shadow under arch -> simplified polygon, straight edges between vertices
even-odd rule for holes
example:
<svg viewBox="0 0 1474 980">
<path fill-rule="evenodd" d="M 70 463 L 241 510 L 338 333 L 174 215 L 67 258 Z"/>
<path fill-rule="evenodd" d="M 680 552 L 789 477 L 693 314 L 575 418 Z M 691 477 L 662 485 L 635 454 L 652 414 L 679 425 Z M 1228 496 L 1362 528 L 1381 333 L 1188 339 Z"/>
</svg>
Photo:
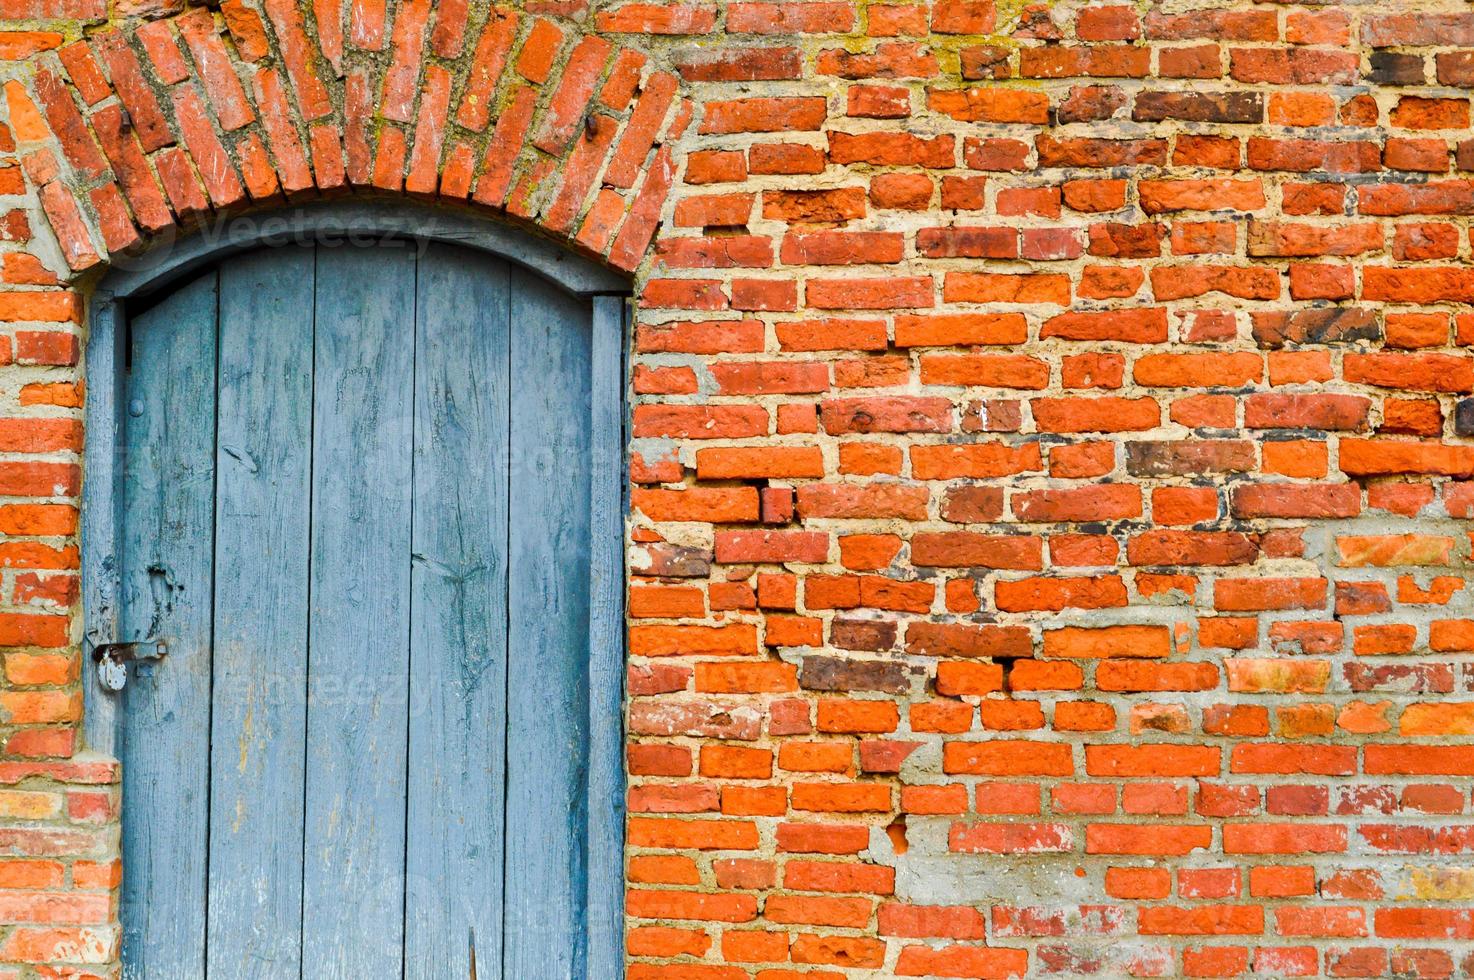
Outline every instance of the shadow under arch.
<svg viewBox="0 0 1474 980">
<path fill-rule="evenodd" d="M 112 255 L 90 298 L 92 312 L 107 302 L 141 298 L 161 290 L 198 269 L 247 250 L 311 241 L 327 244 L 352 244 L 353 236 L 410 238 L 443 242 L 490 253 L 551 280 L 566 291 L 581 296 L 631 294 L 631 278 L 520 225 L 502 221 L 485 212 L 415 203 L 388 196 L 331 200 L 223 214 L 195 227 L 165 234 L 138 252 Z"/>
</svg>

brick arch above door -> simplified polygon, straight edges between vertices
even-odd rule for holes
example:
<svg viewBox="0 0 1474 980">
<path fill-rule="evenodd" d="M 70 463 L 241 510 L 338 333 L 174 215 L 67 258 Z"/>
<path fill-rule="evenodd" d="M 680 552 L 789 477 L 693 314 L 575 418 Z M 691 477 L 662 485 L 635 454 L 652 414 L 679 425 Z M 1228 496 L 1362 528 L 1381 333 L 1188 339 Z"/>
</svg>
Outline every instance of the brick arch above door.
<svg viewBox="0 0 1474 980">
<path fill-rule="evenodd" d="M 24 178 L 61 251 L 39 259 L 66 281 L 221 213 L 327 195 L 372 191 L 468 205 L 504 216 L 622 271 L 634 270 L 648 250 L 673 180 L 672 142 L 692 117 L 677 78 L 640 53 L 563 19 L 497 6 L 484 15 L 460 3 L 405 2 L 377 21 L 362 14 L 371 5 L 267 1 L 262 14 L 242 4 L 224 4 L 223 14 L 196 7 L 171 17 L 117 27 L 33 55 L 4 87 L 8 120 Z"/>
</svg>

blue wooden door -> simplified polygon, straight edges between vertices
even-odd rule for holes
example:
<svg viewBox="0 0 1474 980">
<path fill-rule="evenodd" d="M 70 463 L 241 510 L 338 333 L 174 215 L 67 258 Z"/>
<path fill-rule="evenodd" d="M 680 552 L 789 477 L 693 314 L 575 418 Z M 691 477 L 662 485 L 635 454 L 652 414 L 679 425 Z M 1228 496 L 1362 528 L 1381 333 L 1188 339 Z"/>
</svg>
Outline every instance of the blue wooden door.
<svg viewBox="0 0 1474 980">
<path fill-rule="evenodd" d="M 586 977 L 586 771 L 588 762 L 591 302 L 482 252 L 388 241 L 372 247 L 289 246 L 233 257 L 129 314 L 123 394 L 120 627 L 130 636 L 167 638 L 167 658 L 135 665 L 120 700 L 119 754 L 123 762 L 124 964 L 129 980 L 460 978 L 538 980 Z"/>
</svg>

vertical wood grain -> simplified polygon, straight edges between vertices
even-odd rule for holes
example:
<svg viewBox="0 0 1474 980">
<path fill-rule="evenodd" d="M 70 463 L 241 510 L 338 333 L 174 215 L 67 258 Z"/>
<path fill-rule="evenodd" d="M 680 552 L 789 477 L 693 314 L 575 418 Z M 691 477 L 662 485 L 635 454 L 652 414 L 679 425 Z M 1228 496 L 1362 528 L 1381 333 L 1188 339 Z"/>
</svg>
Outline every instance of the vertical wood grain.
<svg viewBox="0 0 1474 980">
<path fill-rule="evenodd" d="M 582 942 L 587 865 L 585 834 L 589 715 L 587 656 L 589 612 L 590 370 L 589 300 L 572 297 L 534 275 L 514 273 L 511 318 L 512 408 L 509 597 L 509 670 L 514 694 L 508 701 L 507 882 L 504 976 L 555 980 L 584 976 L 586 956 Z"/>
<path fill-rule="evenodd" d="M 135 665 L 121 701 L 128 723 L 118 744 L 123 776 L 123 861 L 124 976 L 132 980 L 200 980 L 205 968 L 213 503 L 217 281 L 213 271 L 180 288 L 132 321 L 131 369 L 125 385 L 126 454 L 123 484 L 120 631 L 128 639 L 165 636 L 170 650 L 164 663 Z"/>
<path fill-rule="evenodd" d="M 416 308 L 414 522 L 410 664 L 410 773 L 408 811 L 406 977 L 421 980 L 470 976 L 471 944 L 475 943 L 478 980 L 496 980 L 501 943 L 507 662 L 507 503 L 509 419 L 509 271 L 505 264 L 485 255 L 437 243 L 421 257 Z"/>
<path fill-rule="evenodd" d="M 625 669 L 624 592 L 625 489 L 627 484 L 624 455 L 624 337 L 627 319 L 624 296 L 597 296 L 592 299 L 590 399 L 591 459 L 589 493 L 591 540 L 589 575 L 590 612 L 588 641 L 589 735 L 587 844 L 588 848 L 587 920 L 586 937 L 590 976 L 617 976 L 622 971 L 624 939 L 624 811 L 625 785 L 623 721 Z"/>
<path fill-rule="evenodd" d="M 119 635 L 120 569 L 122 518 L 125 399 L 123 342 L 127 334 L 127 321 L 121 300 L 97 295 L 90 316 L 84 368 L 88 382 L 85 428 L 86 442 L 81 523 L 82 591 L 85 632 L 84 656 L 94 645 L 111 641 Z M 85 749 L 104 755 L 117 756 L 119 698 L 99 685 L 90 662 L 84 665 L 83 682 L 84 708 L 83 731 Z"/>
<path fill-rule="evenodd" d="M 210 980 L 298 975 L 301 949 L 303 785 L 306 736 L 307 579 L 311 457 L 313 320 L 313 253 L 310 248 L 288 247 L 255 252 L 226 262 L 220 269 L 220 335 L 216 477 L 215 643 L 211 754 L 211 808 L 208 963 Z"/>
<path fill-rule="evenodd" d="M 414 252 L 404 247 L 319 247 L 317 256 L 310 609 L 303 946 L 304 970 L 321 977 L 398 977 L 402 970 L 412 462 L 411 458 L 415 271 Z"/>
</svg>

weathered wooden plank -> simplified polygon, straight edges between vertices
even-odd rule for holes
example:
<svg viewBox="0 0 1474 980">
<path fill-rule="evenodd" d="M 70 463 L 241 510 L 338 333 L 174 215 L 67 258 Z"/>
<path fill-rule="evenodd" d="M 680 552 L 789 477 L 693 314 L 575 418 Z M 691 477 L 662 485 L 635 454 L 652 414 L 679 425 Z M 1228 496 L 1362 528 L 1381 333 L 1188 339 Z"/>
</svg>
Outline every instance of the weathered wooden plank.
<svg viewBox="0 0 1474 980">
<path fill-rule="evenodd" d="M 314 977 L 398 977 L 402 971 L 412 459 L 414 251 L 401 247 L 319 247 L 317 257 L 312 530 L 311 536 L 306 828 L 304 846 L 303 965 Z"/>
<path fill-rule="evenodd" d="M 308 548 L 311 457 L 314 260 L 312 248 L 288 247 L 254 252 L 228 261 L 220 269 L 220 342 L 217 393 L 215 618 L 211 758 L 211 797 L 208 962 L 210 980 L 297 976 L 301 969 L 302 847 L 306 699 Z"/>
<path fill-rule="evenodd" d="M 514 679 L 538 678 L 536 686 L 509 699 L 504 977 L 549 980 L 585 976 L 584 913 L 587 859 L 585 851 L 586 802 L 584 788 L 588 748 L 588 650 L 590 527 L 590 305 L 527 273 L 514 273 L 511 317 L 512 411 L 509 589 L 509 674 Z"/>
<path fill-rule="evenodd" d="M 416 312 L 414 522 L 412 593 L 410 732 L 405 976 L 411 980 L 469 977 L 474 942 L 478 980 L 497 980 L 501 945 L 506 701 L 507 498 L 509 421 L 509 267 L 486 255 L 434 244 L 420 258 Z"/>
<path fill-rule="evenodd" d="M 124 976 L 132 980 L 199 980 L 205 973 L 211 615 L 217 281 L 212 271 L 179 289 L 132 321 L 131 368 L 125 387 L 125 445 L 120 630 L 124 639 L 166 636 L 170 653 L 160 664 L 136 664 L 121 698 L 125 722 L 119 741 L 125 801 L 122 857 L 128 871 L 122 887 Z"/>
<path fill-rule="evenodd" d="M 86 452 L 81 521 L 82 593 L 87 652 L 97 644 L 113 641 L 119 634 L 119 563 L 122 525 L 123 465 L 124 380 L 126 321 L 122 302 L 104 298 L 95 300 L 89 315 L 89 335 L 86 348 L 85 375 L 89 383 L 86 401 Z M 117 756 L 119 698 L 99 686 L 89 663 L 83 676 L 85 749 L 109 756 Z"/>
<path fill-rule="evenodd" d="M 590 404 L 591 456 L 590 483 L 591 545 L 589 579 L 590 603 L 588 658 L 590 736 L 588 774 L 588 868 L 586 941 L 590 976 L 618 976 L 622 971 L 624 944 L 624 802 L 626 789 L 623 734 L 625 663 L 624 603 L 625 577 L 624 561 L 626 472 L 624 454 L 624 338 L 627 320 L 624 296 L 596 296 L 592 301 Z"/>
</svg>

